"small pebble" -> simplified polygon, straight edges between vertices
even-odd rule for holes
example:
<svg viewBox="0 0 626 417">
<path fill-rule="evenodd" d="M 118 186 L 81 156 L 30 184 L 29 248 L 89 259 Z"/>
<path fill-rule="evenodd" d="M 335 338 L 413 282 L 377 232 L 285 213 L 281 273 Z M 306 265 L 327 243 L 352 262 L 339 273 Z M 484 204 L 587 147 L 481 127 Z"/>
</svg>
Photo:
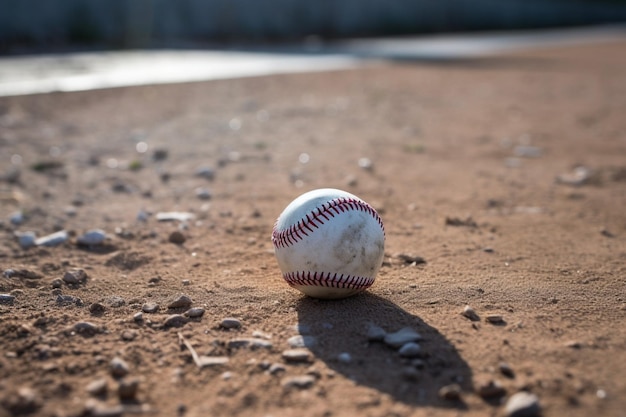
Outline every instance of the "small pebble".
<svg viewBox="0 0 626 417">
<path fill-rule="evenodd" d="M 416 342 L 422 340 L 422 336 L 411 328 L 404 328 L 394 333 L 390 333 L 386 335 L 384 339 L 384 343 L 394 348 L 399 348 L 407 343 L 412 342 Z"/>
<path fill-rule="evenodd" d="M 213 180 L 215 176 L 215 172 L 211 167 L 205 166 L 203 166 L 196 169 L 195 174 L 196 176 L 204 178 L 209 180 Z"/>
<path fill-rule="evenodd" d="M 17 211 L 17 212 L 12 213 L 9 217 L 10 222 L 14 225 L 19 225 L 24 222 L 24 216 L 22 212 L 21 211 Z"/>
<path fill-rule="evenodd" d="M 508 363 L 503 362 L 501 363 L 500 363 L 498 367 L 501 374 L 509 378 L 515 378 L 515 373 L 511 367 Z"/>
<path fill-rule="evenodd" d="M 438 393 L 439 397 L 445 400 L 454 401 L 460 400 L 462 392 L 462 389 L 460 385 L 455 383 L 441 387 Z"/>
<path fill-rule="evenodd" d="M 303 376 L 287 377 L 281 381 L 281 385 L 286 389 L 290 389 L 294 388 L 301 389 L 306 389 L 311 387 L 315 382 L 315 377 L 308 375 L 301 375 Z"/>
<path fill-rule="evenodd" d="M 101 245 L 106 239 L 106 233 L 102 230 L 98 229 L 94 229 L 88 231 L 82 235 L 77 238 L 77 244 L 84 246 L 92 246 Z"/>
<path fill-rule="evenodd" d="M 284 365 L 279 363 L 274 363 L 268 368 L 268 372 L 272 375 L 275 375 L 282 372 L 286 372 L 286 369 Z"/>
<path fill-rule="evenodd" d="M 58 278 L 51 280 L 51 287 L 54 288 L 61 288 L 63 285 L 63 280 L 59 278 Z"/>
<path fill-rule="evenodd" d="M 212 194 L 210 190 L 206 188 L 202 187 L 198 187 L 197 189 L 196 187 L 195 193 L 196 197 L 202 200 L 208 200 L 212 198 Z"/>
<path fill-rule="evenodd" d="M 83 301 L 79 298 L 74 296 L 68 295 L 59 294 L 58 296 L 57 294 L 56 302 L 58 305 L 62 305 L 66 306 L 70 305 L 83 306 Z"/>
<path fill-rule="evenodd" d="M 72 285 L 77 285 L 86 282 L 88 277 L 83 269 L 71 269 L 73 270 L 66 271 L 62 279 L 66 283 Z"/>
<path fill-rule="evenodd" d="M 572 349 L 580 349 L 583 347 L 583 343 L 579 341 L 573 340 L 565 343 L 565 346 Z"/>
<path fill-rule="evenodd" d="M 36 235 L 35 233 L 31 231 L 26 231 L 28 232 L 16 232 L 15 235 L 17 237 L 19 245 L 24 249 L 27 249 L 32 247 L 36 245 Z"/>
<path fill-rule="evenodd" d="M 98 315 L 102 314 L 106 311 L 106 307 L 102 304 L 97 302 L 95 303 L 90 304 L 89 309 L 90 313 L 94 315 Z"/>
<path fill-rule="evenodd" d="M 502 316 L 500 315 L 489 315 L 484 319 L 488 322 L 492 324 L 504 324 L 505 322 Z"/>
<path fill-rule="evenodd" d="M 157 303 L 153 302 L 146 302 L 142 307 L 142 312 L 152 314 L 150 313 L 155 313 L 159 311 L 160 307 Z"/>
<path fill-rule="evenodd" d="M 463 310 L 461 314 L 465 317 L 472 321 L 480 321 L 480 317 L 479 316 L 471 306 L 467 305 L 466 305 Z"/>
<path fill-rule="evenodd" d="M 122 307 L 127 304 L 126 303 L 125 299 L 123 297 L 115 295 L 113 295 L 106 298 L 105 303 L 109 306 L 113 308 L 117 308 Z"/>
<path fill-rule="evenodd" d="M 308 350 L 304 349 L 290 349 L 282 352 L 282 356 L 285 361 L 292 363 L 303 363 L 311 361 L 311 354 Z"/>
<path fill-rule="evenodd" d="M 540 157 L 542 153 L 542 149 L 538 147 L 522 145 L 521 145 L 514 147 L 514 152 L 515 156 L 519 157 L 534 158 Z"/>
<path fill-rule="evenodd" d="M 346 364 L 351 363 L 352 359 L 352 356 L 347 352 L 342 352 L 344 353 L 340 353 L 337 358 L 339 361 L 340 362 Z"/>
<path fill-rule="evenodd" d="M 205 309 L 200 307 L 195 307 L 188 310 L 184 313 L 184 315 L 190 318 L 198 318 L 203 316 L 205 312 Z"/>
<path fill-rule="evenodd" d="M 169 316 L 168 316 L 163 323 L 163 327 L 167 328 L 172 327 L 181 327 L 185 324 L 187 323 L 188 319 L 184 316 L 180 314 L 173 314 Z"/>
<path fill-rule="evenodd" d="M 531 393 L 522 391 L 512 395 L 505 404 L 505 415 L 508 417 L 536 417 L 540 415 L 541 409 L 538 397 Z"/>
<path fill-rule="evenodd" d="M 410 342 L 405 344 L 398 350 L 400 356 L 408 358 L 414 358 L 420 356 L 422 352 L 421 350 L 421 346 L 418 344 L 414 342 Z"/>
<path fill-rule="evenodd" d="M 367 337 L 368 341 L 382 341 L 384 340 L 387 333 L 386 333 L 384 329 L 378 326 L 372 324 L 368 326 Z"/>
<path fill-rule="evenodd" d="M 105 378 L 101 378 L 93 381 L 89 383 L 86 387 L 86 391 L 90 394 L 94 396 L 102 396 L 106 394 L 108 390 L 108 383 Z"/>
<path fill-rule="evenodd" d="M 127 380 L 125 379 L 119 381 L 118 390 L 118 396 L 121 401 L 130 401 L 136 399 L 140 384 L 138 378 L 132 378 Z"/>
<path fill-rule="evenodd" d="M 138 333 L 136 331 L 129 329 L 125 329 L 121 334 L 121 339 L 125 341 L 131 341 L 135 339 L 137 337 Z"/>
<path fill-rule="evenodd" d="M 175 298 L 168 304 L 167 308 L 170 309 L 184 308 L 188 308 L 191 306 L 192 302 L 191 298 L 186 295 L 182 294 Z"/>
<path fill-rule="evenodd" d="M 133 320 L 138 323 L 143 321 L 143 314 L 142 312 L 138 312 L 133 315 Z"/>
<path fill-rule="evenodd" d="M 171 243 L 179 245 L 185 243 L 186 239 L 185 235 L 181 232 L 177 230 L 178 231 L 174 231 L 169 235 L 168 240 Z"/>
<path fill-rule="evenodd" d="M 237 329 L 241 327 L 241 321 L 235 318 L 226 318 L 221 321 L 220 326 L 221 327 L 225 329 Z"/>
<path fill-rule="evenodd" d="M 12 305 L 14 302 L 15 298 L 16 297 L 10 294 L 0 294 L 0 304 L 5 305 Z"/>
<path fill-rule="evenodd" d="M 115 378 L 120 378 L 126 376 L 129 372 L 129 366 L 124 360 L 119 357 L 114 357 L 109 364 L 109 368 L 111 375 Z"/>
<path fill-rule="evenodd" d="M 57 246 L 67 241 L 69 237 L 67 231 L 63 230 L 37 239 L 36 238 L 35 244 L 38 246 L 43 246 L 50 247 Z"/>
</svg>

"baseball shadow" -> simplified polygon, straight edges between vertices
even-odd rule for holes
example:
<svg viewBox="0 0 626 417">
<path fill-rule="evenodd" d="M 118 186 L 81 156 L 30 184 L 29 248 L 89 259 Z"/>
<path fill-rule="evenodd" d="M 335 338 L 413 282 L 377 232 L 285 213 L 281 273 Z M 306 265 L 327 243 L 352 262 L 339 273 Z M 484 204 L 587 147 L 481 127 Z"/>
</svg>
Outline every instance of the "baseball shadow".
<svg viewBox="0 0 626 417">
<path fill-rule="evenodd" d="M 441 387 L 456 383 L 465 392 L 472 392 L 472 371 L 453 345 L 433 327 L 389 301 L 370 293 L 364 293 L 341 300 L 320 300 L 304 297 L 298 301 L 297 310 L 300 334 L 314 337 L 304 339 L 306 347 L 313 353 L 316 359 L 325 362 L 329 368 L 361 385 L 389 395 L 395 400 L 411 405 L 432 406 L 465 409 L 467 405 L 461 400 L 445 400 L 438 395 Z M 420 343 L 423 351 L 419 358 L 402 358 L 398 351 L 381 342 L 368 341 L 368 328 L 373 324 L 390 333 L 408 327 L 420 333 L 423 339 Z M 345 353 L 349 354 L 350 360 L 346 359 Z"/>
</svg>

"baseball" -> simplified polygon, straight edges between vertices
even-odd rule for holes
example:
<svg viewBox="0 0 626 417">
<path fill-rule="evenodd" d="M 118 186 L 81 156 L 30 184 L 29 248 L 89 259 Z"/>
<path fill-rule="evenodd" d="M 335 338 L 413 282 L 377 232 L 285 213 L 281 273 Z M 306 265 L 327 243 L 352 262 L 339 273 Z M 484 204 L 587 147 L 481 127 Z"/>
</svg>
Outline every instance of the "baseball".
<svg viewBox="0 0 626 417">
<path fill-rule="evenodd" d="M 332 299 L 348 297 L 366 289 L 372 285 L 383 260 L 385 235 L 382 220 L 376 211 L 367 203 L 353 194 L 335 189 L 318 189 L 301 195 L 289 204 L 279 216 L 274 226 L 272 240 L 276 257 L 284 279 L 291 286 L 311 297 Z"/>
</svg>

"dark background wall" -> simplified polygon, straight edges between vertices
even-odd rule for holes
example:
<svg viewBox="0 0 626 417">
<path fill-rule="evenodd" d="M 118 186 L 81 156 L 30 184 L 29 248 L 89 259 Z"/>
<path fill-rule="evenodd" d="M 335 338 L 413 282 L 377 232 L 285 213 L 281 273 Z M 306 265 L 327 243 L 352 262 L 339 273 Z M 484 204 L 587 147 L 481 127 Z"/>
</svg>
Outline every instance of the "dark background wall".
<svg viewBox="0 0 626 417">
<path fill-rule="evenodd" d="M 21 46 L 47 48 L 71 45 L 95 45 L 105 47 L 145 47 L 198 42 L 252 41 L 257 42 L 295 40 L 314 35 L 325 38 L 390 35 L 475 30 L 511 29 L 590 24 L 626 21 L 626 2 L 617 0 L 596 1 L 566 0 L 316 0 L 312 1 L 292 0 L 8 0 L 0 0 L 0 51 L 9 52 Z"/>
</svg>

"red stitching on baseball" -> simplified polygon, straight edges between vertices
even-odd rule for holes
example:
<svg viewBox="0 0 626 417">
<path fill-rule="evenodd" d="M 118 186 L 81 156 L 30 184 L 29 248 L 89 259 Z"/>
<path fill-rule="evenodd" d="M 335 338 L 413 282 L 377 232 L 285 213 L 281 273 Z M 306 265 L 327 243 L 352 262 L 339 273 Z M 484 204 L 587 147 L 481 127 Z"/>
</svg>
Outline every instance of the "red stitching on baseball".
<svg viewBox="0 0 626 417">
<path fill-rule="evenodd" d="M 290 286 L 318 286 L 348 289 L 365 289 L 371 286 L 374 281 L 374 277 L 364 277 L 347 275 L 327 272 L 296 271 L 294 272 L 283 273 L 283 277 Z"/>
<path fill-rule="evenodd" d="M 373 216 L 380 226 L 384 233 L 384 228 L 382 220 L 378 214 L 370 205 L 363 201 L 351 198 L 339 197 L 321 205 L 321 206 L 308 213 L 301 219 L 286 229 L 278 231 L 276 222 L 272 233 L 272 241 L 275 248 L 282 248 L 290 246 L 303 239 L 302 234 L 309 236 L 305 231 L 314 232 L 313 228 L 318 228 L 331 218 L 327 216 L 335 217 L 331 210 L 334 210 L 337 215 L 345 212 L 350 209 L 366 212 Z"/>
</svg>

